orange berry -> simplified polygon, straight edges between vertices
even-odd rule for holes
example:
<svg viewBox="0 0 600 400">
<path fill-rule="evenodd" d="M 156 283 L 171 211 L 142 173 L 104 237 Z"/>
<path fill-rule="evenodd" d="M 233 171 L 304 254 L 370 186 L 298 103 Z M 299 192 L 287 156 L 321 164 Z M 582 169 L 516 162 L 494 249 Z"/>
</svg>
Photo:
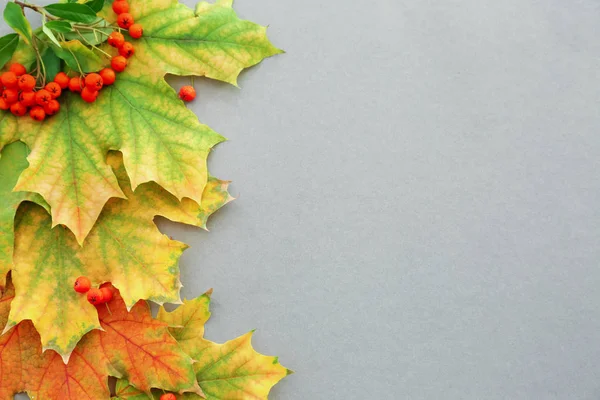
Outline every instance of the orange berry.
<svg viewBox="0 0 600 400">
<path fill-rule="evenodd" d="M 109 36 L 107 40 L 108 44 L 113 47 L 117 48 L 121 46 L 125 41 L 125 39 L 123 35 L 119 32 L 117 31 L 113 31 Z"/>
<path fill-rule="evenodd" d="M 16 89 L 18 86 L 17 75 L 13 72 L 11 71 L 7 71 L 0 75 L 0 81 L 5 88 Z"/>
<path fill-rule="evenodd" d="M 29 91 L 33 90 L 35 87 L 36 83 L 36 79 L 32 76 L 28 74 L 25 74 L 18 77 L 18 86 L 20 90 Z"/>
<path fill-rule="evenodd" d="M 128 13 L 120 13 L 118 16 L 117 20 L 117 24 L 123 29 L 129 29 L 130 26 L 134 24 L 134 19 L 132 15 Z"/>
<path fill-rule="evenodd" d="M 68 86 L 70 91 L 75 92 L 81 92 L 83 86 L 82 83 L 83 83 L 80 77 L 74 77 L 70 79 L 69 84 Z"/>
<path fill-rule="evenodd" d="M 18 76 L 20 76 L 26 73 L 27 72 L 25 67 L 22 64 L 18 63 L 14 63 L 10 66 L 9 70 L 13 72 Z"/>
<path fill-rule="evenodd" d="M 187 85 L 189 86 L 184 86 L 180 89 L 179 93 L 179 97 L 183 100 L 187 102 L 193 101 L 196 97 L 196 93 L 195 89 L 191 86 Z"/>
<path fill-rule="evenodd" d="M 100 289 L 95 288 L 91 288 L 87 293 L 87 298 L 88 302 L 94 305 L 101 304 L 103 301 L 103 295 Z"/>
<path fill-rule="evenodd" d="M 59 84 L 55 82 L 49 82 L 45 87 L 46 90 L 49 91 L 53 99 L 57 98 L 61 95 L 62 91 L 62 90 Z"/>
<path fill-rule="evenodd" d="M 103 301 L 107 303 L 111 301 L 113 297 L 113 290 L 109 287 L 104 287 L 100 289 L 103 295 Z"/>
<path fill-rule="evenodd" d="M 21 102 L 17 102 L 13 104 L 12 104 L 10 108 L 11 112 L 12 113 L 16 116 L 24 116 L 27 112 L 27 107 L 20 103 Z"/>
<path fill-rule="evenodd" d="M 54 77 L 54 82 L 58 83 L 58 84 L 62 90 L 67 89 L 69 86 L 70 79 L 64 72 L 60 72 Z"/>
<path fill-rule="evenodd" d="M 90 73 L 92 74 L 88 74 L 85 78 L 85 86 L 89 89 L 93 91 L 97 91 L 101 89 L 103 86 L 103 82 L 102 78 L 99 74 L 95 73 Z"/>
<path fill-rule="evenodd" d="M 57 100 L 53 99 L 45 106 L 44 105 L 44 110 L 46 113 L 46 115 L 50 116 L 56 114 L 60 109 L 60 104 Z"/>
<path fill-rule="evenodd" d="M 177 400 L 175 395 L 172 393 L 166 393 L 162 395 L 161 396 L 159 400 Z"/>
<path fill-rule="evenodd" d="M 30 113 L 31 118 L 37 121 L 42 121 L 45 119 L 46 115 L 43 107 L 39 106 L 33 106 L 35 107 L 31 108 Z"/>
<path fill-rule="evenodd" d="M 22 103 L 24 105 L 28 107 L 30 107 L 36 105 L 35 94 L 35 92 L 31 91 L 22 91 L 18 96 L 18 101 Z"/>
<path fill-rule="evenodd" d="M 48 90 L 42 89 L 35 93 L 35 100 L 38 105 L 43 106 L 47 105 L 53 98 L 51 94 Z"/>
<path fill-rule="evenodd" d="M 12 105 L 18 101 L 18 91 L 15 89 L 5 89 L 2 94 L 2 97 L 7 103 Z"/>
<path fill-rule="evenodd" d="M 129 42 L 125 42 L 118 50 L 120 55 L 125 57 L 128 58 L 132 56 L 134 54 L 135 50 L 133 45 Z"/>
<path fill-rule="evenodd" d="M 89 89 L 87 86 L 83 88 L 81 92 L 81 96 L 83 100 L 89 103 L 91 103 L 95 102 L 98 96 L 99 92 L 97 90 L 93 90 Z"/>
<path fill-rule="evenodd" d="M 127 65 L 127 60 L 125 57 L 118 55 L 120 56 L 116 56 L 111 59 L 111 65 L 112 69 L 118 72 L 120 72 L 124 71 Z"/>
<path fill-rule="evenodd" d="M 89 291 L 91 287 L 91 281 L 86 277 L 81 277 L 77 278 L 74 284 L 74 290 L 79 293 L 85 293 Z"/>
<path fill-rule="evenodd" d="M 103 68 L 99 73 L 99 74 L 102 78 L 104 85 L 111 85 L 115 82 L 116 78 L 116 76 L 115 71 L 109 68 Z"/>
<path fill-rule="evenodd" d="M 0 97 L 0 110 L 8 110 L 10 109 L 10 105 L 4 98 Z"/>
<path fill-rule="evenodd" d="M 143 35 L 143 28 L 141 24 L 136 24 L 138 23 L 131 25 L 129 29 L 129 33 L 132 38 L 137 39 L 141 38 Z"/>
<path fill-rule="evenodd" d="M 129 3 L 125 0 L 117 0 L 113 2 L 112 7 L 113 11 L 118 15 L 118 14 L 127 13 L 129 12 Z"/>
</svg>

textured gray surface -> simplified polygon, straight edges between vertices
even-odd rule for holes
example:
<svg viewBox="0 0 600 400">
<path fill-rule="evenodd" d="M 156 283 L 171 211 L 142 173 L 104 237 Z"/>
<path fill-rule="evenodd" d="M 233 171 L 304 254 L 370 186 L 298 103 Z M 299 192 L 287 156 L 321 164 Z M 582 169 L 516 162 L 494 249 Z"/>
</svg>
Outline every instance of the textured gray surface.
<svg viewBox="0 0 600 400">
<path fill-rule="evenodd" d="M 243 74 L 239 89 L 214 82 L 199 81 L 199 100 L 192 105 L 201 120 L 231 139 L 212 154 L 211 167 L 215 176 L 233 180 L 232 193 L 239 198 L 210 221 L 211 234 L 160 222 L 165 231 L 192 245 L 182 259 L 184 294 L 190 298 L 214 287 L 213 315 L 206 336 L 221 342 L 257 327 L 255 346 L 262 352 L 279 355 L 283 364 L 298 371 L 273 390 L 271 399 L 600 399 L 600 285 L 599 255 L 600 142 L 599 131 L 600 9 L 596 0 L 510 0 L 396 1 L 237 0 L 236 8 L 241 16 L 270 26 L 272 41 L 289 52 Z"/>
</svg>

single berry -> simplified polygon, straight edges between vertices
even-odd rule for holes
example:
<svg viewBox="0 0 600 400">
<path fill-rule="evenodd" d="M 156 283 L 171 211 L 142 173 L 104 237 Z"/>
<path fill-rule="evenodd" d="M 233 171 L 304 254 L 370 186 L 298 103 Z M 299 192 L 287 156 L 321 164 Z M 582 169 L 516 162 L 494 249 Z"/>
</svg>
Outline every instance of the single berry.
<svg viewBox="0 0 600 400">
<path fill-rule="evenodd" d="M 103 82 L 102 78 L 99 74 L 95 73 L 90 73 L 92 74 L 88 74 L 85 78 L 85 86 L 89 89 L 93 91 L 97 91 L 101 89 L 103 86 Z"/>
<path fill-rule="evenodd" d="M 51 95 L 53 99 L 57 98 L 61 95 L 62 91 L 62 90 L 59 84 L 55 82 L 49 82 L 45 87 L 45 88 Z"/>
<path fill-rule="evenodd" d="M 44 89 L 40 90 L 35 93 L 35 99 L 37 104 L 41 106 L 44 106 L 48 104 L 53 98 L 50 92 Z"/>
<path fill-rule="evenodd" d="M 69 86 L 70 79 L 64 72 L 60 72 L 54 77 L 54 82 L 58 83 L 58 84 L 62 90 L 67 89 Z"/>
<path fill-rule="evenodd" d="M 120 55 L 125 57 L 128 58 L 132 56 L 134 54 L 135 50 L 133 45 L 129 42 L 125 42 L 118 50 Z"/>
<path fill-rule="evenodd" d="M 177 400 L 176 396 L 172 393 L 166 393 L 162 395 L 161 396 L 159 400 Z"/>
<path fill-rule="evenodd" d="M 20 90 L 29 91 L 33 90 L 35 87 L 36 83 L 36 79 L 32 76 L 28 74 L 25 74 L 18 77 L 18 86 Z"/>
<path fill-rule="evenodd" d="M 129 11 L 129 3 L 125 0 L 117 0 L 113 2 L 112 7 L 113 11 L 118 15 L 124 13 L 128 13 Z"/>
<path fill-rule="evenodd" d="M 91 281 L 86 277 L 81 277 L 77 278 L 74 284 L 74 290 L 79 293 L 85 293 L 89 291 L 91 287 Z"/>
<path fill-rule="evenodd" d="M 0 110 L 8 110 L 10 109 L 10 105 L 4 98 L 0 97 Z"/>
<path fill-rule="evenodd" d="M 123 29 L 129 29 L 130 26 L 134 24 L 134 19 L 132 15 L 128 13 L 120 13 L 118 16 L 117 20 L 117 24 Z"/>
<path fill-rule="evenodd" d="M 9 70 L 13 72 L 18 76 L 20 76 L 27 73 L 25 72 L 27 72 L 25 67 L 21 64 L 17 63 L 13 63 L 10 67 Z"/>
<path fill-rule="evenodd" d="M 115 71 L 109 68 L 103 68 L 99 73 L 103 81 L 104 85 L 111 85 L 115 82 L 116 78 L 116 76 Z"/>
<path fill-rule="evenodd" d="M 179 97 L 183 100 L 187 102 L 193 101 L 196 97 L 196 93 L 195 89 L 191 86 L 187 85 L 189 86 L 184 86 L 180 89 L 179 93 Z"/>
<path fill-rule="evenodd" d="M 43 107 L 39 106 L 33 106 L 35 107 L 31 108 L 30 113 L 31 118 L 37 121 L 42 121 L 45 119 L 46 115 Z"/>
<path fill-rule="evenodd" d="M 12 113 L 16 116 L 24 116 L 27 112 L 27 107 L 20 103 L 21 102 L 17 102 L 13 104 L 12 104 L 10 108 L 11 112 Z"/>
<path fill-rule="evenodd" d="M 109 287 L 104 287 L 100 289 L 103 295 L 103 301 L 107 303 L 111 301 L 113 297 L 113 290 Z"/>
<path fill-rule="evenodd" d="M 0 81 L 4 87 L 12 89 L 14 89 L 18 88 L 18 83 L 17 76 L 14 72 L 10 71 L 7 71 L 0 75 Z"/>
<path fill-rule="evenodd" d="M 127 66 L 127 60 L 125 57 L 118 55 L 120 56 L 116 56 L 111 59 L 111 65 L 112 69 L 118 72 L 120 72 L 124 71 Z"/>
<path fill-rule="evenodd" d="M 132 38 L 137 39 L 141 38 L 143 35 L 143 28 L 141 24 L 136 23 L 136 24 L 131 25 L 129 29 L 129 33 Z"/>
<path fill-rule="evenodd" d="M 2 94 L 3 99 L 7 102 L 7 103 L 12 105 L 18 101 L 18 91 L 15 89 L 5 89 Z"/>
<path fill-rule="evenodd" d="M 35 94 L 35 92 L 31 91 L 23 91 L 19 93 L 18 97 L 18 101 L 22 103 L 24 105 L 28 107 L 30 107 L 36 105 Z"/>
<path fill-rule="evenodd" d="M 119 32 L 117 31 L 113 31 L 109 36 L 107 40 L 108 44 L 113 47 L 117 48 L 121 46 L 125 41 L 125 39 L 123 35 Z"/>
<path fill-rule="evenodd" d="M 99 92 L 97 90 L 93 90 L 89 89 L 87 86 L 83 88 L 81 92 L 81 96 L 83 100 L 89 103 L 91 103 L 95 102 L 98 96 Z"/>
<path fill-rule="evenodd" d="M 74 77 L 70 79 L 69 84 L 69 90 L 73 92 L 81 92 L 82 88 L 82 82 L 80 77 Z"/>
<path fill-rule="evenodd" d="M 44 110 L 48 116 L 50 116 L 56 114 L 60 109 L 60 104 L 57 100 L 53 99 L 45 106 L 44 105 Z"/>
<path fill-rule="evenodd" d="M 96 288 L 91 288 L 87 293 L 87 298 L 88 302 L 94 305 L 101 304 L 103 301 L 103 295 L 101 290 Z"/>
</svg>

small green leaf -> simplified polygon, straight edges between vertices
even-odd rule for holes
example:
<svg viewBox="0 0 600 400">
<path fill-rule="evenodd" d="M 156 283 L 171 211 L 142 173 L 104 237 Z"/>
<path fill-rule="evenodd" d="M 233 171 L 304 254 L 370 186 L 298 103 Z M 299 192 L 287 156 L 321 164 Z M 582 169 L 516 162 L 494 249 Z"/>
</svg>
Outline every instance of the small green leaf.
<svg viewBox="0 0 600 400">
<path fill-rule="evenodd" d="M 91 0 L 87 2 L 86 1 L 85 5 L 89 6 L 92 10 L 96 12 L 96 13 L 102 10 L 104 6 L 105 0 Z"/>
<path fill-rule="evenodd" d="M 47 27 L 45 23 L 43 26 L 42 24 L 42 30 L 47 37 L 56 45 L 60 47 L 60 44 L 58 40 L 53 33 L 52 30 Z"/>
<path fill-rule="evenodd" d="M 88 48 L 79 41 L 76 40 L 65 42 L 61 42 L 61 47 L 54 45 L 52 46 L 54 51 L 59 58 L 64 60 L 67 65 L 74 71 L 89 72 L 93 72 L 101 70 L 106 64 L 100 56 Z"/>
<path fill-rule="evenodd" d="M 96 21 L 97 17 L 95 11 L 85 4 L 71 3 L 58 3 L 49 5 L 44 8 L 47 12 L 57 17 L 76 22 L 79 22 L 88 24 Z"/>
<path fill-rule="evenodd" d="M 48 28 L 56 32 L 63 33 L 68 33 L 72 31 L 72 27 L 70 23 L 66 21 L 49 21 L 44 25 Z"/>
<path fill-rule="evenodd" d="M 53 81 L 55 76 L 60 72 L 61 68 L 61 60 L 57 56 L 50 46 L 42 55 L 42 62 L 44 65 L 46 77 L 46 83 Z"/>
<path fill-rule="evenodd" d="M 0 38 L 0 68 L 4 66 L 12 57 L 16 49 L 19 42 L 19 38 L 17 34 L 8 34 Z"/>
<path fill-rule="evenodd" d="M 16 4 L 12 2 L 8 2 L 4 11 L 4 18 L 8 25 L 16 32 L 21 35 L 28 44 L 31 44 L 32 40 L 32 30 L 30 25 L 23 13 L 21 7 Z"/>
</svg>

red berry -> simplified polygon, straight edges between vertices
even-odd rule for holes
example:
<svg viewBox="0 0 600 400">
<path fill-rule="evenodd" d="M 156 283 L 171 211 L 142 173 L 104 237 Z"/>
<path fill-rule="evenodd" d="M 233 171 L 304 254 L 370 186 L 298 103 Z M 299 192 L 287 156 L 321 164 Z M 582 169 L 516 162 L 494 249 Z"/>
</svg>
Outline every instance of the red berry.
<svg viewBox="0 0 600 400">
<path fill-rule="evenodd" d="M 115 71 L 109 68 L 103 68 L 99 73 L 99 74 L 102 78 L 104 85 L 111 85 L 115 82 L 116 78 L 116 76 Z"/>
<path fill-rule="evenodd" d="M 189 102 L 195 99 L 196 97 L 196 93 L 195 89 L 191 86 L 187 85 L 189 86 L 184 86 L 180 89 L 179 93 L 179 97 L 183 100 L 187 102 Z"/>
<path fill-rule="evenodd" d="M 10 105 L 4 98 L 0 97 L 0 110 L 8 110 L 10 109 Z"/>
<path fill-rule="evenodd" d="M 118 72 L 120 72 L 124 71 L 127 65 L 127 60 L 125 57 L 118 55 L 120 56 L 116 56 L 111 59 L 111 65 L 112 69 Z"/>
<path fill-rule="evenodd" d="M 59 84 L 55 82 L 49 82 L 45 87 L 46 90 L 49 91 L 53 99 L 57 98 L 61 95 L 62 91 L 62 90 Z"/>
<path fill-rule="evenodd" d="M 143 28 L 141 24 L 136 24 L 138 23 L 131 25 L 129 29 L 129 33 L 132 38 L 137 39 L 141 38 L 143 35 Z"/>
<path fill-rule="evenodd" d="M 129 12 L 129 3 L 125 0 L 117 0 L 113 2 L 112 7 L 113 11 L 118 15 L 118 14 L 127 13 Z"/>
<path fill-rule="evenodd" d="M 113 31 L 109 36 L 107 40 L 108 44 L 113 47 L 117 48 L 121 46 L 125 41 L 125 39 L 123 35 L 119 32 L 117 31 Z"/>
<path fill-rule="evenodd" d="M 83 100 L 89 103 L 91 103 L 95 102 L 98 96 L 99 92 L 97 90 L 93 90 L 89 89 L 87 86 L 83 88 L 81 92 L 81 96 Z"/>
<path fill-rule="evenodd" d="M 31 118 L 37 121 L 42 121 L 45 119 L 46 115 L 43 107 L 39 106 L 33 106 L 35 107 L 31 108 L 30 113 Z"/>
<path fill-rule="evenodd" d="M 12 113 L 16 116 L 24 116 L 27 112 L 27 107 L 20 103 L 21 102 L 17 102 L 13 104 L 12 104 L 10 108 L 11 112 Z"/>
<path fill-rule="evenodd" d="M 134 23 L 134 19 L 132 15 L 128 13 L 120 13 L 118 16 L 117 20 L 117 24 L 123 29 L 129 29 L 131 25 L 135 24 Z"/>
<path fill-rule="evenodd" d="M 162 395 L 161 396 L 159 400 L 177 400 L 176 396 L 172 393 L 166 393 Z"/>
<path fill-rule="evenodd" d="M 113 290 L 109 287 L 104 287 L 100 289 L 103 295 L 104 302 L 108 303 L 109 302 L 112 300 L 113 296 Z"/>
<path fill-rule="evenodd" d="M 94 305 L 100 304 L 104 301 L 103 295 L 101 290 L 96 288 L 91 288 L 87 293 L 87 298 L 88 302 Z"/>
<path fill-rule="evenodd" d="M 48 116 L 50 116 L 56 114 L 60 109 L 60 104 L 58 101 L 54 99 L 49 102 L 45 107 L 44 105 L 44 110 Z"/>
<path fill-rule="evenodd" d="M 79 293 L 85 293 L 89 291 L 91 287 L 91 281 L 86 277 L 81 277 L 77 278 L 74 284 L 74 290 Z M 57 100 L 52 100 L 55 101 Z"/>
<path fill-rule="evenodd" d="M 2 97 L 7 103 L 12 105 L 18 101 L 18 91 L 15 89 L 5 89 L 2 94 Z"/>
<path fill-rule="evenodd" d="M 27 72 L 25 67 L 22 64 L 18 63 L 14 63 L 10 66 L 9 70 L 13 72 L 18 76 L 20 76 L 26 73 Z"/>
<path fill-rule="evenodd" d="M 73 92 L 81 92 L 83 86 L 82 83 L 83 83 L 80 77 L 74 77 L 70 79 L 69 84 L 69 90 Z"/>
<path fill-rule="evenodd" d="M 120 55 L 123 56 L 127 58 L 131 57 L 134 53 L 135 51 L 134 47 L 130 42 L 126 42 L 118 49 Z"/>
<path fill-rule="evenodd" d="M 35 99 L 37 104 L 41 106 L 44 106 L 48 104 L 53 98 L 50 92 L 44 89 L 40 90 L 35 93 Z"/>
<path fill-rule="evenodd" d="M 90 73 L 92 74 L 88 74 L 85 78 L 85 85 L 89 90 L 96 91 L 100 90 L 103 86 L 103 82 L 102 78 L 99 74 L 95 73 Z"/>
<path fill-rule="evenodd" d="M 31 91 L 22 91 L 18 96 L 18 101 L 22 103 L 24 105 L 28 107 L 30 107 L 36 105 L 35 94 L 35 92 Z"/>
<path fill-rule="evenodd" d="M 18 77 L 18 86 L 20 90 L 26 91 L 30 91 L 34 89 L 36 84 L 36 79 L 32 76 L 28 74 L 25 74 Z"/>
<path fill-rule="evenodd" d="M 14 72 L 10 71 L 7 71 L 0 75 L 0 83 L 7 88 L 16 89 L 18 86 L 17 76 Z"/>
<path fill-rule="evenodd" d="M 70 79 L 64 72 L 60 72 L 54 77 L 54 82 L 58 83 L 58 84 L 62 90 L 67 89 L 69 86 Z"/>
</svg>

